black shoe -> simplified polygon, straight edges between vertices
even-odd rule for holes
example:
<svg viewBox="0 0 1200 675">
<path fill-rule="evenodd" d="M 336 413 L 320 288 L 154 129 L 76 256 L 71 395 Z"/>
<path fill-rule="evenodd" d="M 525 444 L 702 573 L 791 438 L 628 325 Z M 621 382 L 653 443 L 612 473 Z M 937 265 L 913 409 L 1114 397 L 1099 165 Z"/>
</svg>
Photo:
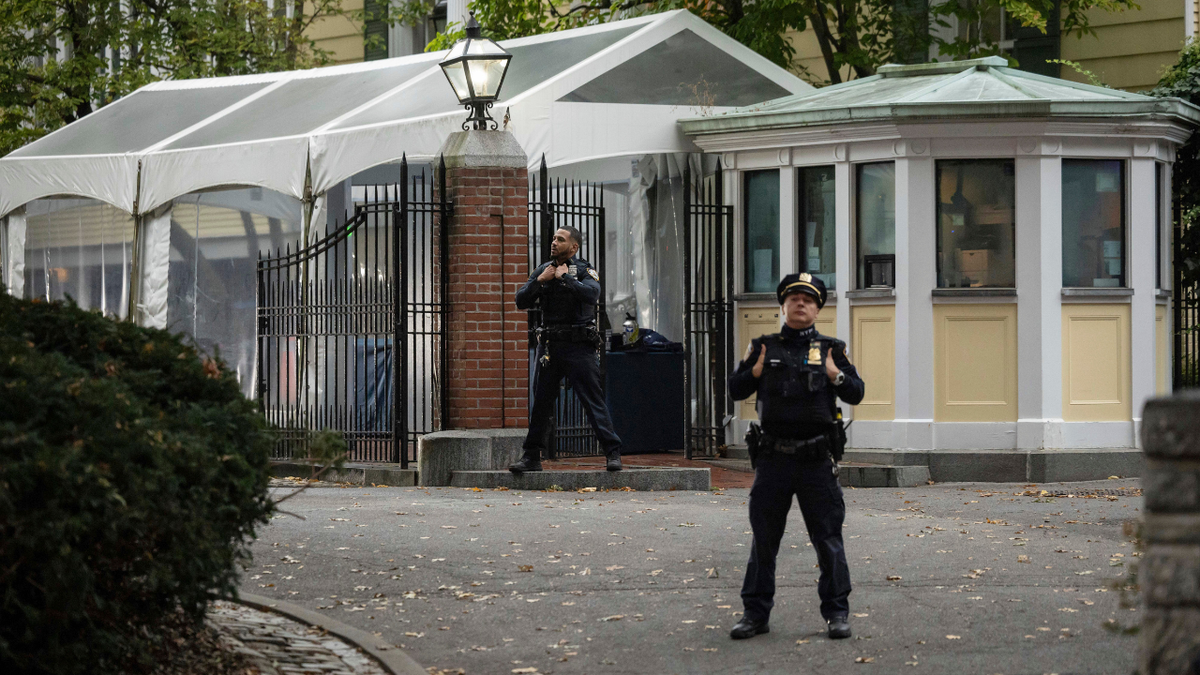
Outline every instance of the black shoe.
<svg viewBox="0 0 1200 675">
<path fill-rule="evenodd" d="M 760 634 L 769 633 L 769 626 L 767 621 L 760 622 L 743 618 L 732 629 L 730 633 L 731 638 L 740 640 L 750 638 Z"/>
<path fill-rule="evenodd" d="M 619 451 L 607 455 L 606 466 L 607 471 L 613 472 L 622 470 L 622 466 Z"/>
<path fill-rule="evenodd" d="M 518 461 L 509 466 L 509 470 L 513 473 L 519 475 L 525 472 L 537 472 L 543 470 L 539 457 L 526 454 Z"/>
<path fill-rule="evenodd" d="M 851 631 L 847 616 L 843 615 L 839 616 L 835 616 L 827 620 L 828 630 L 828 637 L 831 639 L 843 639 L 851 637 Z"/>
</svg>

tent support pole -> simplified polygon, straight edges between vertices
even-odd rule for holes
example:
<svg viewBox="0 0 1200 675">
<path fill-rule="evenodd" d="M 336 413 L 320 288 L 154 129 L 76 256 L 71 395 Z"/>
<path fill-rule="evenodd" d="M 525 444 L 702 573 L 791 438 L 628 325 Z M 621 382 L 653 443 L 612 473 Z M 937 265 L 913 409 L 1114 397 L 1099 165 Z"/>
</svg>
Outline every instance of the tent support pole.
<svg viewBox="0 0 1200 675">
<path fill-rule="evenodd" d="M 144 223 L 139 212 L 142 170 L 142 160 L 138 159 L 138 163 L 132 215 L 135 223 L 130 269 L 128 304 L 126 320 L 132 321 L 139 324 L 137 310 L 141 292 L 141 277 L 142 255 L 141 251 Z"/>
</svg>

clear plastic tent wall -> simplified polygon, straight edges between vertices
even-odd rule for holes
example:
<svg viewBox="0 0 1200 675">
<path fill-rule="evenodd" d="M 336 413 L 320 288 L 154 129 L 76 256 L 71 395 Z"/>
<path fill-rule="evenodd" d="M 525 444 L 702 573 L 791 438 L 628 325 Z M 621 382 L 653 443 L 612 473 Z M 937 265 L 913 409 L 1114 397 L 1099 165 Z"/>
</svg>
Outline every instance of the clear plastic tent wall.
<svg viewBox="0 0 1200 675">
<path fill-rule="evenodd" d="M 10 292 L 30 297 L 72 297 L 84 307 L 191 334 L 203 348 L 217 348 L 242 378 L 243 388 L 250 396 L 254 369 L 254 262 L 258 252 L 317 238 L 327 229 L 326 192 L 343 192 L 352 176 L 407 156 L 412 164 L 432 161 L 448 134 L 459 130 L 465 117 L 439 67 L 441 52 L 306 71 L 155 83 L 0 159 L 0 272 Z M 675 124 L 679 118 L 714 113 L 808 91 L 812 88 L 684 10 L 501 43 L 514 56 L 494 114 L 520 142 L 534 168 L 545 158 L 552 170 L 621 158 L 637 159 L 697 151 Z M 648 280 L 629 272 L 628 284 L 616 284 L 629 309 L 642 313 Z M 609 202 L 633 220 L 646 191 Z M 653 238 L 643 229 L 633 250 Z M 637 266 L 647 274 L 658 273 L 654 263 Z M 628 171 L 607 180 L 629 181 Z"/>
</svg>

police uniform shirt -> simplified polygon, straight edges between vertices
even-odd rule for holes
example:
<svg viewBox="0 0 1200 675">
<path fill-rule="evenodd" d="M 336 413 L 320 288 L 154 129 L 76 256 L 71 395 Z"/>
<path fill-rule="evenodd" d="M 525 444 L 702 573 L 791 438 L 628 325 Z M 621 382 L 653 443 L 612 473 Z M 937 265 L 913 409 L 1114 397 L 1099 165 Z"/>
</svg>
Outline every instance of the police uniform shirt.
<svg viewBox="0 0 1200 675">
<path fill-rule="evenodd" d="M 568 272 L 561 277 L 540 283 L 537 278 L 548 266 L 555 265 L 555 261 L 548 261 L 534 270 L 526 284 L 517 292 L 516 301 L 518 309 L 528 310 L 534 308 L 536 301 L 541 299 L 542 321 L 544 326 L 562 325 L 569 326 L 589 325 L 595 322 L 595 308 L 601 292 L 598 272 L 585 260 L 575 255 L 567 261 Z"/>
<path fill-rule="evenodd" d="M 834 421 L 833 412 L 837 397 L 854 406 L 861 402 L 866 387 L 845 354 L 845 343 L 834 338 L 820 335 L 814 327 L 799 330 L 784 325 L 779 334 L 767 335 L 753 340 L 747 354 L 729 379 L 729 391 L 734 400 L 744 400 L 753 394 L 757 395 L 757 409 L 761 426 L 765 432 L 778 438 L 807 439 L 826 432 Z M 841 385 L 835 387 L 827 376 L 825 358 L 833 358 L 835 364 L 846 377 Z M 752 371 L 763 343 L 768 347 L 761 377 L 755 378 Z"/>
</svg>

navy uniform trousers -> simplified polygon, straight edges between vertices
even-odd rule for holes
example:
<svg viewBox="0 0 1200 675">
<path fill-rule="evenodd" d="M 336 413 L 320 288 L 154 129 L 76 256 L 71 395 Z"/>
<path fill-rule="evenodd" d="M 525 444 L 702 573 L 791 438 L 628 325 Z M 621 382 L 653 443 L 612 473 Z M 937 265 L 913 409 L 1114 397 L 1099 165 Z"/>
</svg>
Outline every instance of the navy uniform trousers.
<svg viewBox="0 0 1200 675">
<path fill-rule="evenodd" d="M 796 455 L 766 453 L 758 457 L 754 482 L 750 493 L 749 516 L 753 534 L 752 548 L 741 593 L 745 618 L 756 621 L 767 621 L 774 603 L 776 560 L 793 496 L 797 499 L 812 545 L 816 552 L 820 569 L 818 592 L 821 602 L 821 615 L 827 619 L 848 614 L 851 585 L 842 536 L 845 507 L 843 495 L 830 458 L 819 460 L 798 459 Z"/>
<path fill-rule="evenodd" d="M 621 448 L 621 442 L 614 429 L 601 386 L 597 348 L 591 343 L 559 341 L 552 341 L 549 346 L 550 360 L 544 364 L 542 357 L 546 352 L 546 345 L 538 345 L 533 391 L 534 397 L 529 429 L 523 448 L 528 452 L 537 451 L 544 457 L 555 415 L 555 405 L 560 389 L 560 383 L 564 377 L 568 378 L 575 395 L 583 405 L 588 419 L 606 455 Z"/>
</svg>

